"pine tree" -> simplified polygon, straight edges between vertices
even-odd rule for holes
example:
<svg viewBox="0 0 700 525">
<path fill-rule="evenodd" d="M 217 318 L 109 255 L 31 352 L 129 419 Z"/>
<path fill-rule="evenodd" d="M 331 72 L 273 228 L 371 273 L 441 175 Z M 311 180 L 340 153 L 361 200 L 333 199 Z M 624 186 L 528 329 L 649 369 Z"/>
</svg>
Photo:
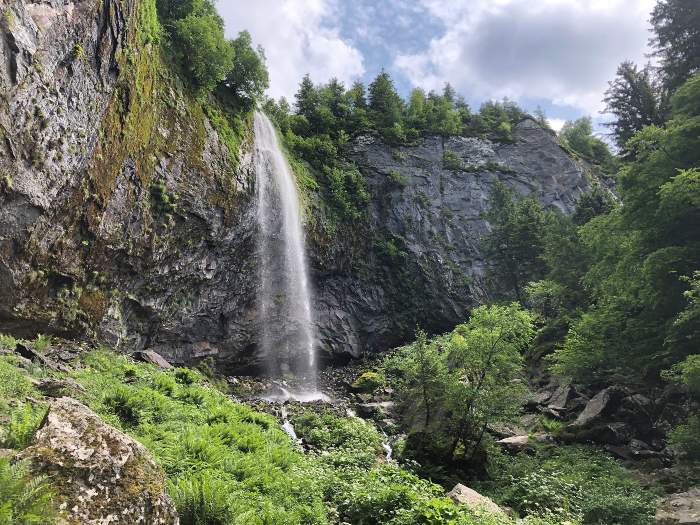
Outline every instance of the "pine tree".
<svg viewBox="0 0 700 525">
<path fill-rule="evenodd" d="M 700 3 L 696 0 L 660 0 L 652 12 L 650 21 L 653 27 L 654 35 L 649 42 L 654 48 L 654 56 L 660 59 L 660 72 L 666 94 L 670 95 L 678 89 L 691 75 L 700 70 Z"/>
<path fill-rule="evenodd" d="M 395 124 L 401 124 L 403 102 L 395 88 L 393 82 L 388 73 L 382 71 L 369 86 L 369 103 L 370 115 L 375 124 L 378 129 L 383 130 L 394 127 Z"/>
<path fill-rule="evenodd" d="M 609 83 L 609 87 L 605 94 L 606 111 L 617 118 L 606 125 L 611 128 L 614 139 L 619 148 L 624 151 L 627 142 L 635 133 L 647 125 L 660 124 L 663 120 L 659 106 L 660 97 L 657 89 L 654 85 L 649 67 L 638 69 L 634 63 L 627 61 L 618 66 L 616 78 Z"/>
</svg>

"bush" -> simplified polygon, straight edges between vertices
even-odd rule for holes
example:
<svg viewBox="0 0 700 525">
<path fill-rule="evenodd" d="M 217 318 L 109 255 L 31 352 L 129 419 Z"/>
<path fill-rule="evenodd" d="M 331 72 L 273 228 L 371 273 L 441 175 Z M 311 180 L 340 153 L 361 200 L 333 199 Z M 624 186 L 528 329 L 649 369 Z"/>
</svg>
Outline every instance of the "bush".
<svg viewBox="0 0 700 525">
<path fill-rule="evenodd" d="M 38 334 L 34 342 L 34 347 L 36 351 L 42 353 L 51 346 L 52 338 L 53 337 L 42 334 Z"/>
<path fill-rule="evenodd" d="M 639 486 L 617 461 L 592 448 L 579 446 L 573 447 L 552 446 L 538 448 L 534 457 L 526 454 L 509 455 L 502 453 L 492 455 L 490 469 L 494 480 L 484 484 L 484 490 L 498 501 L 525 513 L 557 519 L 580 519 L 584 525 L 603 525 L 613 523 L 617 525 L 650 525 L 653 521 L 655 505 L 655 495 Z"/>
<path fill-rule="evenodd" d="M 574 520 L 580 518 L 583 496 L 581 487 L 564 479 L 559 472 L 540 469 L 521 476 L 511 478 L 511 482 L 504 498 L 505 503 L 524 515 L 554 515 L 561 519 Z"/>
<path fill-rule="evenodd" d="M 670 370 L 666 370 L 662 372 L 661 376 L 667 380 L 684 385 L 692 396 L 696 396 L 700 399 L 700 354 L 695 354 L 688 357 L 683 361 L 674 365 Z"/>
<path fill-rule="evenodd" d="M 45 417 L 48 409 L 42 406 L 36 407 L 27 402 L 9 413 L 9 422 L 6 430 L 4 434 L 0 434 L 0 442 L 4 448 L 8 448 L 21 450 L 28 446 Z"/>
<path fill-rule="evenodd" d="M 402 188 L 406 185 L 408 181 L 406 176 L 401 174 L 396 170 L 392 168 L 387 175 L 388 179 L 392 185 Z"/>
<path fill-rule="evenodd" d="M 233 522 L 235 516 L 232 510 L 232 499 L 235 493 L 234 484 L 224 481 L 216 477 L 214 472 L 206 470 L 188 478 L 181 478 L 169 483 L 168 492 L 177 508 L 181 525 L 227 525 Z"/>
<path fill-rule="evenodd" d="M 193 13 L 172 23 L 172 36 L 181 56 L 181 62 L 183 69 L 186 73 L 194 92 L 199 95 L 207 93 L 215 88 L 226 76 L 233 66 L 234 50 L 230 42 L 224 40 L 223 21 L 212 7 L 213 12 L 209 12 L 205 14 Z"/>
<path fill-rule="evenodd" d="M 685 422 L 672 429 L 668 437 L 671 447 L 677 450 L 684 457 L 692 461 L 700 461 L 700 417 L 695 415 L 687 418 Z"/>
<path fill-rule="evenodd" d="M 17 344 L 17 340 L 12 336 L 0 333 L 0 347 L 5 348 L 10 350 L 14 350 Z"/>
<path fill-rule="evenodd" d="M 384 385 L 385 379 L 381 373 L 371 371 L 367 371 L 359 375 L 352 384 L 352 388 L 357 391 L 365 393 L 372 393 Z"/>
<path fill-rule="evenodd" d="M 463 166 L 462 158 L 455 152 L 451 150 L 445 150 L 443 157 L 443 168 L 448 170 L 457 171 L 461 170 Z"/>
<path fill-rule="evenodd" d="M 52 492 L 45 476 L 32 477 L 29 471 L 29 465 L 25 461 L 12 464 L 9 459 L 0 457 L 0 523 L 10 525 L 50 525 L 55 523 L 57 512 L 52 502 Z"/>
</svg>

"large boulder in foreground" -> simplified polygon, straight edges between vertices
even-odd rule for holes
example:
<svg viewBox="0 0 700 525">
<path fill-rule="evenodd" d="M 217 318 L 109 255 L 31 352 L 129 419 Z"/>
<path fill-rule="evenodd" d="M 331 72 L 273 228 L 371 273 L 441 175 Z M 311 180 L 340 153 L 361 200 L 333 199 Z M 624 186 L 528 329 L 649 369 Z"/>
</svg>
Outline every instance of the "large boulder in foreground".
<svg viewBox="0 0 700 525">
<path fill-rule="evenodd" d="M 670 495 L 663 500 L 657 509 L 655 520 L 655 525 L 700 525 L 700 487 L 695 487 L 686 492 Z"/>
<path fill-rule="evenodd" d="M 458 484 L 446 495 L 451 498 L 455 503 L 465 505 L 471 508 L 482 509 L 495 514 L 505 514 L 504 512 L 494 501 L 487 497 L 480 494 L 472 489 L 461 484 Z"/>
<path fill-rule="evenodd" d="M 105 423 L 91 410 L 72 398 L 63 397 L 52 401 L 46 420 L 36 436 L 34 444 L 23 452 L 22 456 L 30 459 L 35 470 L 49 475 L 56 490 L 60 507 L 67 515 L 69 522 L 90 525 L 178 525 L 179 521 L 175 508 L 164 491 L 164 473 L 155 463 L 143 446 L 124 433 Z"/>
</svg>

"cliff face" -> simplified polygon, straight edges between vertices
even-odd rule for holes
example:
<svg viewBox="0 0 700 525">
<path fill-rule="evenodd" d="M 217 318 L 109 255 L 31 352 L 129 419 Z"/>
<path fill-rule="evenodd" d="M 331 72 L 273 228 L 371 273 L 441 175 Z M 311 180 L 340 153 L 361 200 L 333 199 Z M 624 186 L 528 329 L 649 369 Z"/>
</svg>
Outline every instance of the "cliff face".
<svg viewBox="0 0 700 525">
<path fill-rule="evenodd" d="M 125 351 L 152 347 L 176 362 L 213 354 L 226 367 L 256 365 L 255 344 L 257 337 L 254 185 L 249 132 L 242 130 L 236 143 L 222 137 L 215 101 L 201 103 L 192 99 L 162 60 L 148 28 L 148 17 L 137 0 L 13 1 L 2 11 L 0 127 L 0 331 L 28 337 L 40 332 L 99 339 Z M 383 348 L 410 338 L 417 323 L 430 330 L 441 330 L 463 320 L 471 306 L 488 296 L 479 246 L 488 226 L 481 217 L 494 181 L 500 178 L 520 193 L 534 193 L 543 204 L 570 211 L 577 195 L 589 185 L 582 169 L 547 132 L 528 119 L 516 127 L 514 143 L 498 144 L 482 139 L 425 137 L 416 146 L 393 148 L 370 136 L 356 138 L 345 152 L 367 178 L 371 195 L 368 224 L 359 225 L 354 236 L 367 246 L 356 261 L 342 236 L 321 240 L 312 235 L 310 250 L 321 344 L 328 353 L 350 355 Z M 454 151 L 461 159 L 462 169 L 443 168 L 444 151 Z"/>
<path fill-rule="evenodd" d="M 3 9 L 0 120 L 2 127 L 0 172 L 0 330 L 28 337 L 39 332 L 100 339 L 125 350 L 162 345 L 186 357 L 212 352 L 223 341 L 238 349 L 233 333 L 247 344 L 252 337 L 243 330 L 229 330 L 228 320 L 252 309 L 254 280 L 248 278 L 251 252 L 250 201 L 252 179 L 244 156 L 224 143 L 208 116 L 217 107 L 192 100 L 162 60 L 149 32 L 148 14 L 136 0 L 100 0 L 36 2 L 16 0 Z"/>
<path fill-rule="evenodd" d="M 554 136 L 529 119 L 516 125 L 513 143 L 495 143 L 484 139 L 425 137 L 416 146 L 393 148 L 371 137 L 360 137 L 348 148 L 347 156 L 355 161 L 369 181 L 372 198 L 369 209 L 370 220 L 363 235 L 370 243 L 375 239 L 374 249 L 359 265 L 359 271 L 345 271 L 327 260 L 316 260 L 321 332 L 325 346 L 336 352 L 356 353 L 364 349 L 382 349 L 406 340 L 418 325 L 432 331 L 446 330 L 465 319 L 470 308 L 489 297 L 489 290 L 485 278 L 485 262 L 481 254 L 482 240 L 489 226 L 483 218 L 494 183 L 498 178 L 522 195 L 533 194 L 543 205 L 571 213 L 579 194 L 591 186 L 582 166 L 571 158 L 557 143 Z M 458 155 L 461 168 L 449 169 L 444 167 L 445 152 Z"/>
</svg>

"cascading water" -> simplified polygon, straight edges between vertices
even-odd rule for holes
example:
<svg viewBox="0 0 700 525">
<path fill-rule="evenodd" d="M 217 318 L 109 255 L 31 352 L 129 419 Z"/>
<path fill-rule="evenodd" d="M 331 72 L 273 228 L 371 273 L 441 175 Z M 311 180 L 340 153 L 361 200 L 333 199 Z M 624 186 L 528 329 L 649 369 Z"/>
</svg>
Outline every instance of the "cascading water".
<svg viewBox="0 0 700 525">
<path fill-rule="evenodd" d="M 289 397 L 305 400 L 322 397 L 317 391 L 316 378 L 315 332 L 313 323 L 309 280 L 298 194 L 294 175 L 279 145 L 274 126 L 264 114 L 257 111 L 254 118 L 256 182 L 257 188 L 257 206 L 260 291 L 259 295 L 260 349 L 266 360 L 270 374 L 277 377 L 292 372 L 300 382 L 301 393 L 293 394 L 282 388 Z"/>
</svg>

